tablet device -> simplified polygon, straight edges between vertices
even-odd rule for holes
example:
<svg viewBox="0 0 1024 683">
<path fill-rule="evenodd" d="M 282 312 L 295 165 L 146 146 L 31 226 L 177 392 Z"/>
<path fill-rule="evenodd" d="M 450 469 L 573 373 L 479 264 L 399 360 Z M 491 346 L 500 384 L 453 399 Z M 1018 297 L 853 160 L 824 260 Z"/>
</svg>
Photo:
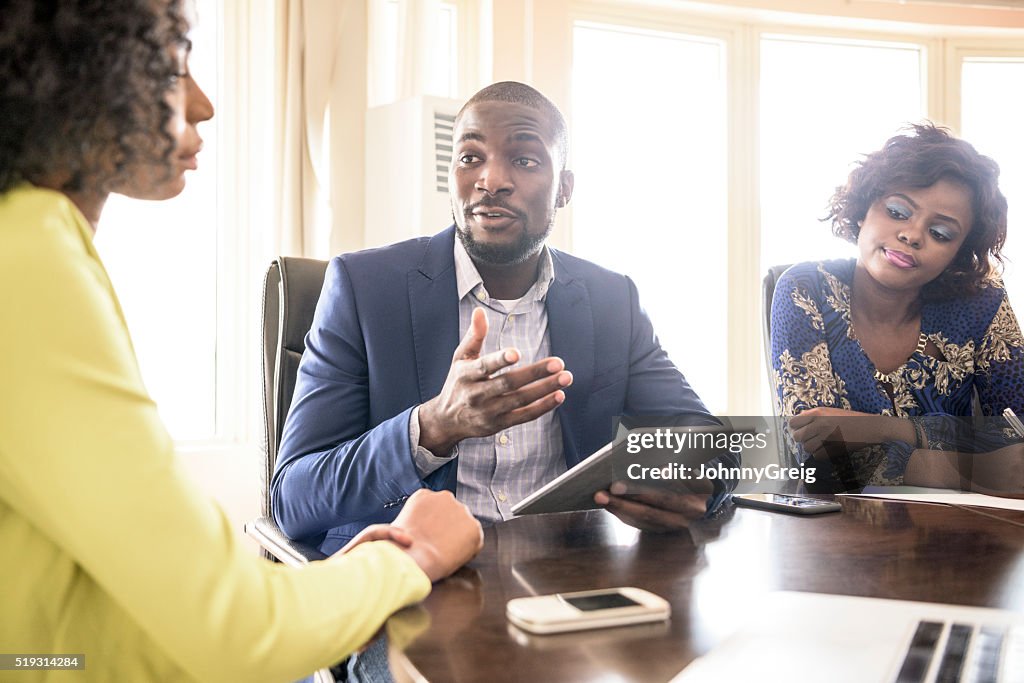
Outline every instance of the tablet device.
<svg viewBox="0 0 1024 683">
<path fill-rule="evenodd" d="M 520 515 L 595 509 L 602 509 L 593 500 L 594 493 L 605 490 L 615 481 L 632 481 L 650 487 L 672 487 L 697 477 L 703 464 L 727 451 L 731 435 L 751 432 L 717 425 L 631 429 L 626 438 L 611 442 L 554 480 L 534 492 L 512 507 L 513 514 Z M 673 433 L 672 440 L 662 439 L 661 444 L 670 443 L 669 447 L 630 447 L 630 436 L 647 434 L 651 437 L 645 443 L 655 443 L 658 433 L 664 434 L 667 430 Z M 654 479 L 649 476 L 640 479 L 630 474 L 639 475 L 644 468 L 658 470 L 676 476 Z M 643 445 L 642 436 L 633 436 L 634 444 Z"/>
</svg>

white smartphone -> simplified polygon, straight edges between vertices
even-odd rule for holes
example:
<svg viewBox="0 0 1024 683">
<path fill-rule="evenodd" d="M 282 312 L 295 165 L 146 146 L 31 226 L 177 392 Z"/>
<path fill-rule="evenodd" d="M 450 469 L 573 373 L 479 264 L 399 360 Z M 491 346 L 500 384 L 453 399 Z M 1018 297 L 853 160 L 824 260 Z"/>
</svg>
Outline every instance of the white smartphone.
<svg viewBox="0 0 1024 683">
<path fill-rule="evenodd" d="M 808 515 L 840 511 L 842 507 L 839 503 L 812 498 L 785 494 L 765 493 L 761 494 L 737 494 L 732 496 L 733 502 L 737 505 L 773 511 L 779 511 L 798 514 Z"/>
<path fill-rule="evenodd" d="M 612 589 L 596 590 L 513 599 L 507 603 L 506 615 L 511 623 L 526 631 L 543 634 L 653 622 L 667 620 L 670 615 L 670 607 L 667 601 L 645 590 L 633 587 L 621 587 Z"/>
</svg>

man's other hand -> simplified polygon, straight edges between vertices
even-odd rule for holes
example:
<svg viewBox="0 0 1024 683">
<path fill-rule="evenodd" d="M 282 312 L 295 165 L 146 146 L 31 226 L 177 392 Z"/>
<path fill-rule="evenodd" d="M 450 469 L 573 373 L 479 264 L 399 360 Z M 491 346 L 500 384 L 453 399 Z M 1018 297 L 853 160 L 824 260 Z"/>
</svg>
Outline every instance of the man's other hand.
<svg viewBox="0 0 1024 683">
<path fill-rule="evenodd" d="M 690 523 L 702 517 L 705 513 L 708 499 L 713 491 L 713 484 L 702 480 L 679 484 L 677 490 L 656 489 L 618 482 L 613 483 L 608 490 L 597 491 L 593 500 L 625 523 L 643 531 L 659 533 L 668 533 L 686 529 Z"/>
<path fill-rule="evenodd" d="M 515 364 L 521 358 L 517 349 L 508 348 L 480 356 L 488 325 L 485 313 L 480 307 L 474 310 L 469 330 L 454 353 L 453 361 L 444 385 L 439 395 L 421 405 L 418 412 L 420 431 L 420 445 L 439 456 L 444 456 L 461 440 L 472 437 L 489 436 L 509 427 L 531 421 L 554 409 L 565 400 L 564 388 L 572 383 L 572 374 L 564 369 L 564 362 L 556 357 L 550 357 L 527 366 L 496 374 L 503 369 Z"/>
</svg>

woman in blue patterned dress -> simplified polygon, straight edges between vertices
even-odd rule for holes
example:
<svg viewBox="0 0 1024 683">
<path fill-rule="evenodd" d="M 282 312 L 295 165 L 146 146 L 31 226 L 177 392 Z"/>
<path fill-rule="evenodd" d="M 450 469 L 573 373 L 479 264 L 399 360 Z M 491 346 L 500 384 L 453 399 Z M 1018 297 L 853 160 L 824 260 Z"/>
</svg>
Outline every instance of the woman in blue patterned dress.
<svg viewBox="0 0 1024 683">
<path fill-rule="evenodd" d="M 1024 340 L 998 275 L 1007 222 L 1007 201 L 998 188 L 998 165 L 940 127 L 920 124 L 907 134 L 891 138 L 880 151 L 867 155 L 831 199 L 828 217 L 836 235 L 858 245 L 857 259 L 795 264 L 779 279 L 772 304 L 772 352 L 778 409 L 789 420 L 791 443 L 804 459 L 831 460 L 843 488 L 872 484 L 957 484 L 959 475 L 926 451 L 991 451 L 1012 442 L 1002 419 L 972 433 L 965 448 L 963 421 L 948 416 L 970 416 L 975 391 L 985 416 L 999 415 L 1007 406 L 1024 415 Z M 835 457 L 838 429 L 841 457 Z M 1016 457 L 1005 448 L 1001 457 Z"/>
</svg>

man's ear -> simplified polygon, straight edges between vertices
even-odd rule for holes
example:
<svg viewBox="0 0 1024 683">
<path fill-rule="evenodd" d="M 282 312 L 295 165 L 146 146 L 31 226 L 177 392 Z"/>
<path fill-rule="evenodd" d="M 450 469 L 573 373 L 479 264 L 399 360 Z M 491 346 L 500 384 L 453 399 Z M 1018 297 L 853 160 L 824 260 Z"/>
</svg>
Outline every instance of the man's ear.
<svg viewBox="0 0 1024 683">
<path fill-rule="evenodd" d="M 572 171 L 567 170 L 563 170 L 560 174 L 558 195 L 556 201 L 556 208 L 562 208 L 568 204 L 572 195 L 574 184 L 574 175 Z"/>
</svg>

